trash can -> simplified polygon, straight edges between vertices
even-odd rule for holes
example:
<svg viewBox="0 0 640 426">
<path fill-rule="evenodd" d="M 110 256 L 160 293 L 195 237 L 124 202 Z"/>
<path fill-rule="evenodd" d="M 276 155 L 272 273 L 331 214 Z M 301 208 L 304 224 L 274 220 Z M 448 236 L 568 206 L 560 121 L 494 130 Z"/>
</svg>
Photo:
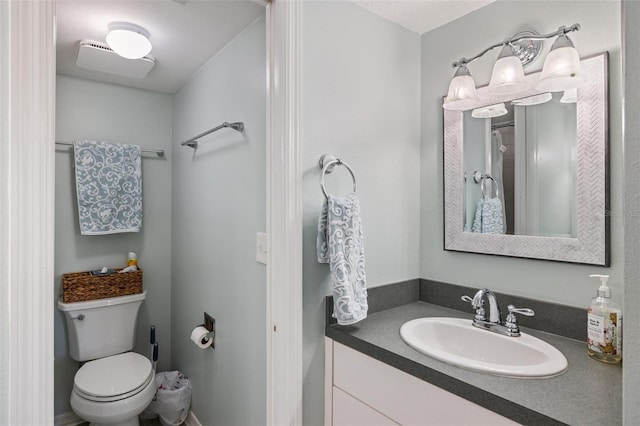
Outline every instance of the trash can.
<svg viewBox="0 0 640 426">
<path fill-rule="evenodd" d="M 188 377 L 179 371 L 172 371 L 170 372 L 161 372 L 156 374 L 155 379 L 157 389 L 155 397 L 152 402 L 142 415 L 146 419 L 159 417 L 160 423 L 164 426 L 180 426 L 185 420 L 189 411 L 191 400 L 192 386 Z"/>
</svg>

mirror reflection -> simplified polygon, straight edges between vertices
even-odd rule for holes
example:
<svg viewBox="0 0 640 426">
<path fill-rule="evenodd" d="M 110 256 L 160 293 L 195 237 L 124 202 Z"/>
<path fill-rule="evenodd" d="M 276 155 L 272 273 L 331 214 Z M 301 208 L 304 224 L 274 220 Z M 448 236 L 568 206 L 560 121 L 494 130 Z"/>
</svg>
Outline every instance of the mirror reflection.
<svg viewBox="0 0 640 426">
<path fill-rule="evenodd" d="M 576 214 L 577 172 L 576 149 L 577 145 L 576 90 L 562 92 L 544 93 L 463 112 L 464 194 L 464 232 L 575 238 L 577 234 Z"/>
</svg>

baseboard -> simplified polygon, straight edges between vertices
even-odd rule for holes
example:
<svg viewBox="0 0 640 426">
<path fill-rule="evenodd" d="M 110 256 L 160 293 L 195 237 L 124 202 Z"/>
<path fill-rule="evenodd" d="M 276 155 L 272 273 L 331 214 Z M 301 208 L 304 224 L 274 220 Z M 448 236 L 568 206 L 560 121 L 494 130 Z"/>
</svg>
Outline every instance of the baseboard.
<svg viewBox="0 0 640 426">
<path fill-rule="evenodd" d="M 189 411 L 188 415 L 185 420 L 182 426 L 202 426 L 202 425 L 192 411 Z"/>
<path fill-rule="evenodd" d="M 74 426 L 79 425 L 86 422 L 76 415 L 72 410 L 68 412 L 64 413 L 54 416 L 54 426 Z"/>
<path fill-rule="evenodd" d="M 54 426 L 76 426 L 85 423 L 86 421 L 80 418 L 73 412 L 69 411 L 55 416 L 54 421 Z M 203 426 L 192 411 L 189 411 L 188 415 L 185 420 L 182 426 Z"/>
</svg>

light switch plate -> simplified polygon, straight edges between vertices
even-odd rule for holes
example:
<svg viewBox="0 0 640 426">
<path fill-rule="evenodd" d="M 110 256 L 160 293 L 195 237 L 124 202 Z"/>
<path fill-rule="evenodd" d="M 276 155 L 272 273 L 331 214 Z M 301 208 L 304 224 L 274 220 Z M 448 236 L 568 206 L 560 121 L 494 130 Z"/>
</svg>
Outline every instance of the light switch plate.
<svg viewBox="0 0 640 426">
<path fill-rule="evenodd" d="M 267 264 L 267 237 L 266 233 L 262 233 L 258 232 L 256 235 L 256 261 L 260 263 Z"/>
</svg>

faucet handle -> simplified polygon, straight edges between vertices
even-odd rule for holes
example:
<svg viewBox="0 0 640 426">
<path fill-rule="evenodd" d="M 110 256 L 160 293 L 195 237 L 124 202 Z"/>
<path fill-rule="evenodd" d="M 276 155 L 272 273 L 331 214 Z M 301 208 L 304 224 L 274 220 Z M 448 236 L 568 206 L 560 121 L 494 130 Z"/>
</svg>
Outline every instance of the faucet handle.
<svg viewBox="0 0 640 426">
<path fill-rule="evenodd" d="M 471 298 L 471 297 L 467 295 L 463 295 L 461 298 L 461 300 L 468 303 L 472 303 L 473 302 L 473 298 Z"/>
<path fill-rule="evenodd" d="M 532 309 L 528 308 L 517 308 L 513 305 L 508 305 L 507 309 L 510 314 L 512 313 L 516 313 L 521 314 L 527 316 L 533 316 L 536 314 L 535 313 Z"/>
<path fill-rule="evenodd" d="M 519 335 L 519 328 L 517 324 L 517 319 L 515 313 L 527 316 L 534 316 L 535 312 L 529 308 L 517 308 L 513 305 L 508 305 L 507 309 L 509 313 L 506 319 L 505 323 L 505 327 L 511 332 Z"/>
<path fill-rule="evenodd" d="M 467 295 L 463 295 L 461 298 L 462 301 L 469 303 L 475 308 L 476 312 L 475 318 L 480 320 L 484 320 L 485 318 L 485 312 L 482 301 L 478 306 L 474 305 L 474 298 L 471 297 Z"/>
</svg>

